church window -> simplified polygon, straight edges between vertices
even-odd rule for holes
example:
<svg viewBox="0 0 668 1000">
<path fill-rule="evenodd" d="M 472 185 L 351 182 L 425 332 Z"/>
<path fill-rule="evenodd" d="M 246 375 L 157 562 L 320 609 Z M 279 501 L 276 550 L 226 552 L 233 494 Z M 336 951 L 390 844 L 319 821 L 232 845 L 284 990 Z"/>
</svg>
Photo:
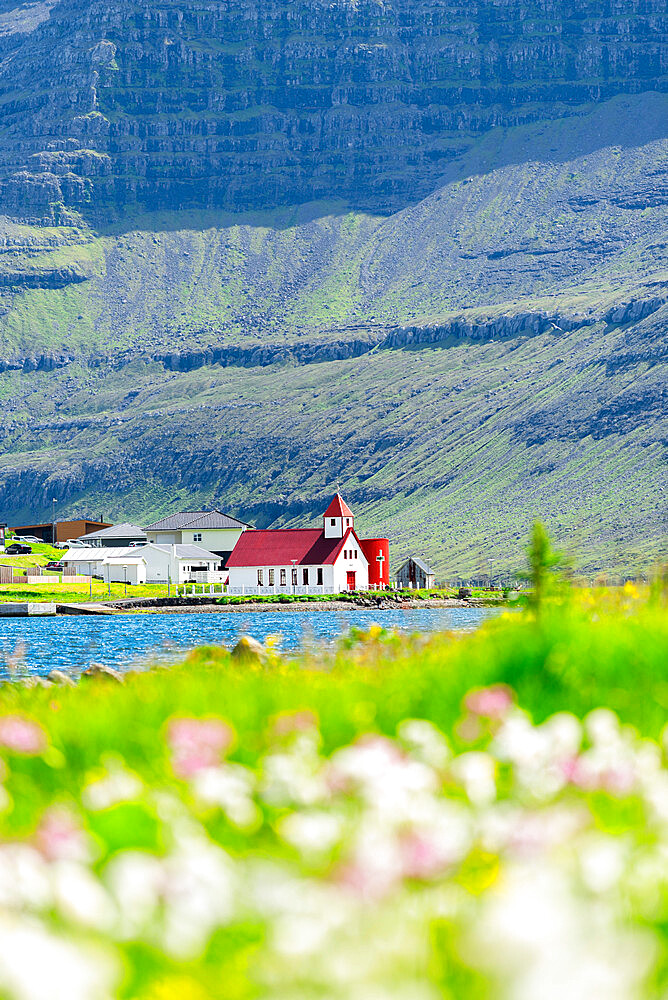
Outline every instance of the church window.
<svg viewBox="0 0 668 1000">
<path fill-rule="evenodd" d="M 344 550 L 343 554 L 344 560 L 347 560 L 348 558 L 348 554 L 347 550 Z"/>
<path fill-rule="evenodd" d="M 269 572 L 269 586 L 274 586 L 275 580 L 275 573 L 274 569 L 270 569 Z"/>
<path fill-rule="evenodd" d="M 317 585 L 319 586 L 323 586 L 323 569 L 318 567 L 317 572 Z"/>
<path fill-rule="evenodd" d="M 298 582 L 298 573 L 297 569 L 293 566 L 291 577 L 293 586 L 297 586 Z"/>
<path fill-rule="evenodd" d="M 303 585 L 308 587 L 309 583 L 309 573 L 308 568 L 304 568 L 303 571 Z"/>
<path fill-rule="evenodd" d="M 346 518 L 346 526 L 349 526 L 350 524 L 350 518 Z"/>
<path fill-rule="evenodd" d="M 264 584 L 263 573 L 263 569 L 258 569 L 257 572 L 257 582 L 259 587 L 262 587 Z"/>
<path fill-rule="evenodd" d="M 354 558 L 358 559 L 358 550 L 355 550 L 354 553 Z"/>
<path fill-rule="evenodd" d="M 286 575 L 286 570 L 281 568 L 280 573 L 280 586 L 286 586 L 287 582 Z"/>
<path fill-rule="evenodd" d="M 333 528 L 336 524 L 336 520 L 335 518 L 331 518 L 330 520 L 330 524 Z"/>
</svg>

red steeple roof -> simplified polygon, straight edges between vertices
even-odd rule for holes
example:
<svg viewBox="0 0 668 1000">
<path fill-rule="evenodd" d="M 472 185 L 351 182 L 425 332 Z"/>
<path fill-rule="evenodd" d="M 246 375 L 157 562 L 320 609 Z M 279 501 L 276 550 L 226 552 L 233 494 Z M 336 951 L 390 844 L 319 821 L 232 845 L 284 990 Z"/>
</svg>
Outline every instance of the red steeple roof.
<svg viewBox="0 0 668 1000">
<path fill-rule="evenodd" d="M 337 493 L 332 500 L 324 514 L 324 517 L 353 517 L 354 515 L 339 493 Z"/>
</svg>

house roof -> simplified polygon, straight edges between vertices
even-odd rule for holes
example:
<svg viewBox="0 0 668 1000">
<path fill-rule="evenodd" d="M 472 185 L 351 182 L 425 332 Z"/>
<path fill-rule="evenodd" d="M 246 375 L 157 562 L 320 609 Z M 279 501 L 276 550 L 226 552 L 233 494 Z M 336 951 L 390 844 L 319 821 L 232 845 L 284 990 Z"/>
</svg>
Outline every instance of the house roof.
<svg viewBox="0 0 668 1000">
<path fill-rule="evenodd" d="M 417 557 L 412 556 L 402 564 L 397 572 L 399 572 L 411 561 L 427 575 L 435 575 L 435 571 L 423 560 Z"/>
<path fill-rule="evenodd" d="M 191 544 L 178 544 L 174 545 L 160 544 L 154 544 L 150 547 L 159 549 L 169 554 L 173 551 L 176 558 L 181 559 L 197 560 L 213 562 L 219 562 L 221 558 L 200 546 Z M 142 551 L 143 547 L 130 549 L 133 552 Z"/>
<path fill-rule="evenodd" d="M 61 558 L 60 562 L 101 562 L 113 557 L 123 554 L 128 550 L 124 547 L 81 547 L 77 546 L 66 551 Z"/>
<path fill-rule="evenodd" d="M 321 529 L 271 529 L 243 532 L 227 562 L 227 568 L 266 566 L 289 567 L 293 561 L 297 565 L 326 565 L 334 563 L 352 535 L 361 546 L 352 528 L 349 528 L 342 538 L 326 538 Z"/>
<path fill-rule="evenodd" d="M 354 515 L 339 493 L 337 493 L 332 500 L 324 514 L 324 517 L 353 517 Z"/>
<path fill-rule="evenodd" d="M 104 529 L 89 533 L 80 537 L 87 540 L 96 539 L 131 538 L 141 539 L 146 537 L 145 531 L 139 526 L 127 522 L 116 525 L 113 525 Z"/>
<path fill-rule="evenodd" d="M 144 531 L 179 530 L 196 528 L 199 529 L 223 529 L 246 528 L 250 526 L 236 518 L 216 510 L 210 511 L 200 511 L 180 512 L 157 521 L 147 526 Z"/>
</svg>

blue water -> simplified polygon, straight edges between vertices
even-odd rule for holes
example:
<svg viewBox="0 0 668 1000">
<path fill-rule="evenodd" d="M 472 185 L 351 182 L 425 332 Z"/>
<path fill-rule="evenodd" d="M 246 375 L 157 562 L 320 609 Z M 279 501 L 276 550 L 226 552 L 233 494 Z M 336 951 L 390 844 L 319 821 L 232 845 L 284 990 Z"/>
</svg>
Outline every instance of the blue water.
<svg viewBox="0 0 668 1000">
<path fill-rule="evenodd" d="M 93 662 L 124 670 L 182 654 L 197 646 L 208 644 L 232 646 L 241 634 L 248 634 L 263 642 L 269 635 L 281 634 L 280 649 L 293 649 L 305 644 L 333 641 L 354 626 L 365 628 L 374 623 L 407 631 L 472 630 L 493 613 L 486 609 L 415 609 L 405 610 L 327 609 L 319 607 L 279 612 L 233 612 L 129 615 L 113 617 L 60 617 L 36 619 L 0 619 L 0 677 L 7 677 L 7 657 L 14 657 L 22 649 L 21 672 L 44 675 L 55 669 L 77 674 Z"/>
</svg>

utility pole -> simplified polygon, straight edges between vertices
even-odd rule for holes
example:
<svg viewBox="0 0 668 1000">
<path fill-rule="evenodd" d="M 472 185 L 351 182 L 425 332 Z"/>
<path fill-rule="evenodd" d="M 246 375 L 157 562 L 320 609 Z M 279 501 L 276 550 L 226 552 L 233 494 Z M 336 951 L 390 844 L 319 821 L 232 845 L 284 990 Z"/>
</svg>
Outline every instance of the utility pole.
<svg viewBox="0 0 668 1000">
<path fill-rule="evenodd" d="M 57 540 L 56 533 L 56 505 L 57 501 L 56 498 L 52 498 L 52 545 L 56 545 L 55 544 Z"/>
</svg>

